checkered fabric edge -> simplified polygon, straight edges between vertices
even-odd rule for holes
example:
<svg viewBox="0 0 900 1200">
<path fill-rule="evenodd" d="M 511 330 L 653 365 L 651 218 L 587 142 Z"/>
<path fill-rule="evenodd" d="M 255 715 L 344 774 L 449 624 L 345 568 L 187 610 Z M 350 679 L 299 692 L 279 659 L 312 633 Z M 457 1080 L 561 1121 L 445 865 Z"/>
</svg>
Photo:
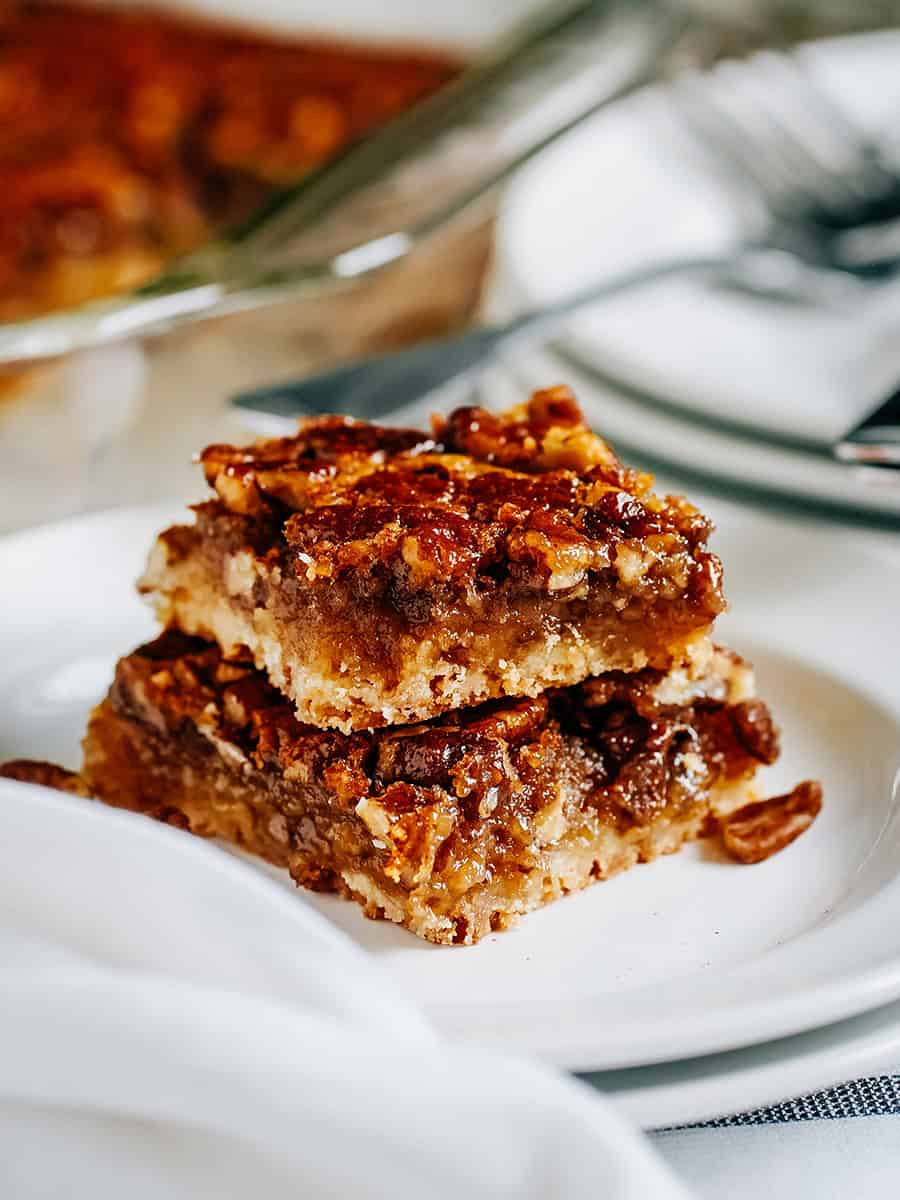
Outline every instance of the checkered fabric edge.
<svg viewBox="0 0 900 1200">
<path fill-rule="evenodd" d="M 695 1124 L 671 1128 L 706 1128 L 781 1123 L 797 1121 L 824 1120 L 885 1115 L 900 1115 L 900 1074 L 876 1076 L 853 1081 L 771 1106 Z"/>
</svg>

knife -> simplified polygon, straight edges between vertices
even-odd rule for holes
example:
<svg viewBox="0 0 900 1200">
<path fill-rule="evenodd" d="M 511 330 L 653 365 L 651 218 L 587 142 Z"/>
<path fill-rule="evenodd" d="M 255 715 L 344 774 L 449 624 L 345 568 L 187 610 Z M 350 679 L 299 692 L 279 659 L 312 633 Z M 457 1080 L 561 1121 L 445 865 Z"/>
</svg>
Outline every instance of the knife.
<svg viewBox="0 0 900 1200">
<path fill-rule="evenodd" d="M 845 435 L 834 447 L 835 456 L 841 461 L 849 463 L 894 468 L 900 467 L 900 387 L 898 387 L 867 417 Z"/>
</svg>

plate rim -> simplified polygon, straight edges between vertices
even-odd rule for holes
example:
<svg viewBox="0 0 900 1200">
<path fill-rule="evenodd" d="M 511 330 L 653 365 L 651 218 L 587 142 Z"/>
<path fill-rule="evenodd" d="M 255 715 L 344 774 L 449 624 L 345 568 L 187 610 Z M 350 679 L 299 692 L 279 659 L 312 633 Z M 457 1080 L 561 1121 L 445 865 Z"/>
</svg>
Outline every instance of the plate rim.
<svg viewBox="0 0 900 1200">
<path fill-rule="evenodd" d="M 729 1051 L 662 1064 L 601 1072 L 577 1073 L 588 1085 L 599 1088 L 625 1115 L 648 1131 L 662 1131 L 752 1111 L 823 1090 L 874 1071 L 881 1072 L 892 1055 L 900 1062 L 900 1000 L 816 1029 Z"/>
</svg>

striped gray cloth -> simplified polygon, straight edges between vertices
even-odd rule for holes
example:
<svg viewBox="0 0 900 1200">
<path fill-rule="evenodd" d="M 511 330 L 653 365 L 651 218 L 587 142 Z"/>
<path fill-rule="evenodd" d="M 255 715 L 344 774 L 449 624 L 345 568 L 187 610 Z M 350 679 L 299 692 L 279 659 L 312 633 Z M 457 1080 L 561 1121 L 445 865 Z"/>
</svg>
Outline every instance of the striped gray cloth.
<svg viewBox="0 0 900 1200">
<path fill-rule="evenodd" d="M 768 1107 L 679 1128 L 705 1128 L 782 1123 L 797 1121 L 823 1120 L 886 1115 L 900 1115 L 900 1074 L 876 1076 L 853 1081 Z"/>
</svg>

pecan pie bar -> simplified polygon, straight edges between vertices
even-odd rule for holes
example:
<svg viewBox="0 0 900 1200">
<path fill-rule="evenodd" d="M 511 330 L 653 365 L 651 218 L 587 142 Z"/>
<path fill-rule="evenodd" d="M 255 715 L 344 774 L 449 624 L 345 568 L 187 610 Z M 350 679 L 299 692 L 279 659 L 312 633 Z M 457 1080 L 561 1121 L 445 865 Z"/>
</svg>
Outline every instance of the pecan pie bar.
<svg viewBox="0 0 900 1200">
<path fill-rule="evenodd" d="M 653 495 L 650 477 L 625 468 L 605 442 L 588 430 L 568 388 L 537 392 L 528 403 L 499 417 L 477 408 L 458 409 L 427 433 L 329 417 L 306 420 L 293 437 L 258 442 L 248 447 L 210 446 L 200 458 L 216 497 L 196 507 L 195 524 L 170 528 L 159 537 L 141 584 L 165 625 L 216 641 L 227 654 L 243 646 L 307 722 L 348 731 L 422 720 L 504 695 L 535 696 L 548 686 L 573 684 L 611 670 L 665 669 L 707 630 L 723 606 L 719 561 L 705 547 L 711 524 L 683 499 Z"/>
<path fill-rule="evenodd" d="M 226 658 L 216 645 L 171 631 L 120 661 L 110 694 L 93 714 L 85 742 L 84 778 L 94 795 L 114 805 L 142 812 L 208 836 L 223 837 L 289 870 L 299 885 L 341 892 L 359 902 L 368 916 L 387 918 L 434 942 L 466 944 L 510 925 L 519 915 L 633 865 L 669 853 L 751 799 L 754 770 L 778 755 L 778 738 L 765 704 L 753 697 L 752 671 L 739 657 L 704 640 L 696 643 L 689 658 L 666 674 L 650 668 L 631 674 L 616 672 L 533 698 L 499 700 L 412 726 L 347 734 L 305 726 L 251 662 Z"/>
</svg>

